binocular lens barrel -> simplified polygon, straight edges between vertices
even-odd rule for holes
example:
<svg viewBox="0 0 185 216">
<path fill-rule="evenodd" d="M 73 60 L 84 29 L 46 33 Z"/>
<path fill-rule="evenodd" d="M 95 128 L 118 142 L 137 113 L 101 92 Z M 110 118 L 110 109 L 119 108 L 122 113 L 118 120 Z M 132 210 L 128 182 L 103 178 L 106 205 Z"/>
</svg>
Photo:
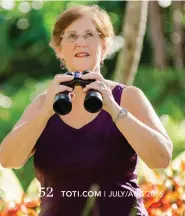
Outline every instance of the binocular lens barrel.
<svg viewBox="0 0 185 216">
<path fill-rule="evenodd" d="M 72 109 L 71 97 L 69 93 L 70 92 L 65 91 L 65 92 L 60 93 L 56 95 L 53 106 L 54 111 L 58 114 L 61 115 L 67 115 Z"/>
<path fill-rule="evenodd" d="M 90 90 L 89 90 L 86 95 L 84 102 L 84 106 L 87 111 L 91 113 L 95 113 L 101 110 L 103 105 L 102 101 L 102 97 L 100 93 L 96 91 Z"/>
<path fill-rule="evenodd" d="M 69 92 L 65 91 L 65 92 L 60 93 L 56 95 L 53 106 L 54 111 L 58 114 L 61 115 L 67 115 L 72 110 L 72 106 L 71 97 Z M 101 110 L 103 105 L 102 101 L 102 97 L 100 93 L 96 91 L 90 90 L 89 90 L 86 95 L 84 102 L 84 107 L 87 111 L 91 113 L 95 113 Z"/>
</svg>

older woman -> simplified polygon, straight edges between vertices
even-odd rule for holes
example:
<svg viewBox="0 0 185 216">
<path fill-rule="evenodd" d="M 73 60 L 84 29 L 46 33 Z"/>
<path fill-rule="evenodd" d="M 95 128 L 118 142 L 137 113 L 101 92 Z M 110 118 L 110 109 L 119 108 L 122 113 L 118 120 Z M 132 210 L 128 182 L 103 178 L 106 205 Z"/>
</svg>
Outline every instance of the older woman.
<svg viewBox="0 0 185 216">
<path fill-rule="evenodd" d="M 137 183 L 136 167 L 139 156 L 151 169 L 165 168 L 169 165 L 172 153 L 172 143 L 154 110 L 142 91 L 136 87 L 130 86 L 104 79 L 101 73 L 100 68 L 106 56 L 107 46 L 107 38 L 114 36 L 113 28 L 107 13 L 96 5 L 90 6 L 79 5 L 64 11 L 58 18 L 55 24 L 50 45 L 54 48 L 57 56 L 65 67 L 71 72 L 89 70 L 90 73 L 83 75 L 81 79 L 95 79 L 95 81 L 83 88 L 76 86 L 74 90 L 70 87 L 61 84 L 61 82 L 73 80 L 73 76 L 61 74 L 55 76 L 47 91 L 38 96 L 28 107 L 7 137 L 3 140 L 0 151 L 1 163 L 3 167 L 21 168 L 33 153 L 34 155 L 35 174 L 41 185 L 41 207 L 40 216 L 81 216 L 85 208 L 87 199 L 94 194 L 96 198 L 89 215 L 112 216 L 128 216 L 133 208 L 137 215 L 148 215 L 143 204 L 142 192 Z M 86 112 L 83 104 L 86 93 L 90 88 L 101 92 L 103 100 L 103 108 L 97 113 Z M 69 91 L 72 97 L 72 111 L 66 115 L 56 114 L 53 109 L 53 104 L 56 93 Z M 93 183 L 97 185 L 99 191 L 93 193 L 91 187 Z"/>
</svg>

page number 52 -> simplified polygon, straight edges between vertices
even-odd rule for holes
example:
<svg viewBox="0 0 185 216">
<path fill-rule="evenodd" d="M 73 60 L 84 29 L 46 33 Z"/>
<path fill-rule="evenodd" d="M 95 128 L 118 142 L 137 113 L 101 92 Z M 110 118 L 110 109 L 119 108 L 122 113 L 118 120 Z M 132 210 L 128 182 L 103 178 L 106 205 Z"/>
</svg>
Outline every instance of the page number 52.
<svg viewBox="0 0 185 216">
<path fill-rule="evenodd" d="M 40 190 L 40 197 L 45 197 L 43 196 L 49 197 L 53 197 L 53 188 L 49 187 L 41 187 Z"/>
</svg>

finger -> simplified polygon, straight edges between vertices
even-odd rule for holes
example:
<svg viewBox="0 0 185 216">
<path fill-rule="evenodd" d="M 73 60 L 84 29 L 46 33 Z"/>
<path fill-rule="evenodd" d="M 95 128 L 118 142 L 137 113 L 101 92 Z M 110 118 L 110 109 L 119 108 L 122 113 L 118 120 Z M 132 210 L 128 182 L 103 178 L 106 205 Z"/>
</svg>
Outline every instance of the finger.
<svg viewBox="0 0 185 216">
<path fill-rule="evenodd" d="M 66 86 L 62 85 L 58 85 L 60 86 L 57 86 L 55 94 L 56 93 L 57 94 L 58 93 L 66 91 L 70 92 L 74 89 L 73 88 Z"/>
<path fill-rule="evenodd" d="M 85 92 L 86 92 L 90 89 L 98 90 L 98 91 L 102 92 L 103 89 L 101 87 L 99 83 L 100 82 L 94 82 L 88 85 L 86 85 L 86 87 L 82 90 Z"/>
<path fill-rule="evenodd" d="M 74 79 L 74 76 L 62 74 L 57 74 L 54 78 L 54 82 L 57 83 L 69 81 Z"/>
<path fill-rule="evenodd" d="M 94 79 L 102 81 L 103 79 L 103 78 L 99 73 L 91 72 L 87 74 L 86 74 L 81 77 L 83 79 Z"/>
</svg>

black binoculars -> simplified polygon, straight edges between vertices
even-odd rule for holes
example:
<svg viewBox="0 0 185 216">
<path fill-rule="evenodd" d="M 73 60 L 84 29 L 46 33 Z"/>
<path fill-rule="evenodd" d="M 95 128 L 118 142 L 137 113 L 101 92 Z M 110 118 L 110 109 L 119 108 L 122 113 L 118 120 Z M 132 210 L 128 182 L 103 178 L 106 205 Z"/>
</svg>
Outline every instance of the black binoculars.
<svg viewBox="0 0 185 216">
<path fill-rule="evenodd" d="M 65 115 L 69 113 L 72 109 L 72 105 L 70 93 L 67 91 L 63 91 L 65 92 L 58 93 L 55 97 L 54 101 L 53 108 L 56 113 L 60 115 Z M 87 111 L 91 113 L 95 113 L 101 110 L 103 105 L 101 93 L 96 90 L 91 90 L 87 91 L 86 96 L 84 100 L 84 107 Z M 70 81 L 65 82 L 61 82 L 60 85 L 65 85 L 71 87 L 74 91 L 75 86 L 80 86 L 83 88 L 87 85 L 95 81 L 94 79 L 92 80 L 85 80 L 81 79 L 81 76 L 90 72 L 86 70 L 82 72 L 75 71 L 77 72 L 67 72 L 64 74 L 74 76 L 74 79 Z"/>
</svg>

